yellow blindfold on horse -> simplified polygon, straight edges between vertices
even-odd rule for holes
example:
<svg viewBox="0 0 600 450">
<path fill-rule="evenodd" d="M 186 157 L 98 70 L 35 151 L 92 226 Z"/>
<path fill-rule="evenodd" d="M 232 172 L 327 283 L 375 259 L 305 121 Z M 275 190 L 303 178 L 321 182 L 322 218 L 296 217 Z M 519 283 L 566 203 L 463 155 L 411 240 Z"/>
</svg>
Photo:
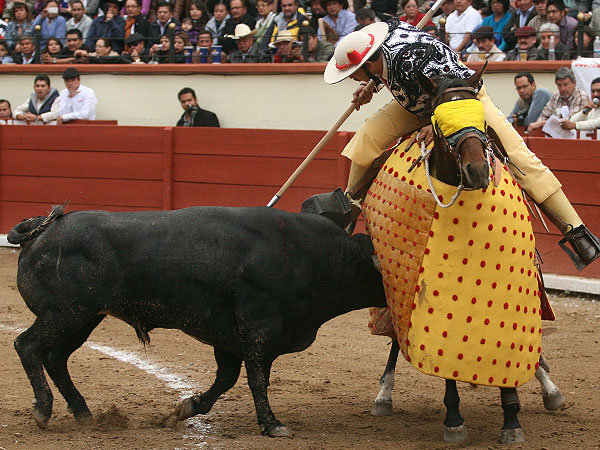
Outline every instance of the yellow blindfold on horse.
<svg viewBox="0 0 600 450">
<path fill-rule="evenodd" d="M 463 129 L 468 128 L 474 128 L 484 133 L 486 129 L 483 107 L 481 101 L 474 99 L 462 99 L 443 103 L 436 107 L 433 116 L 430 118 L 435 129 L 439 128 L 445 137 L 449 137 Z"/>
</svg>

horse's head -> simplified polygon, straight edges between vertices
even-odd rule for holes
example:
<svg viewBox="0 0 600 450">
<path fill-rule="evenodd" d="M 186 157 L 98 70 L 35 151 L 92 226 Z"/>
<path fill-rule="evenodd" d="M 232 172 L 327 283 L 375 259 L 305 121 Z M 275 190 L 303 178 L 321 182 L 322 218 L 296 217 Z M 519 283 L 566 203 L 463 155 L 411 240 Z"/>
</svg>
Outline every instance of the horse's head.
<svg viewBox="0 0 600 450">
<path fill-rule="evenodd" d="M 435 144 L 431 162 L 437 179 L 446 183 L 456 185 L 462 184 L 466 187 L 473 189 L 479 189 L 486 188 L 489 183 L 489 161 L 486 155 L 487 144 L 486 127 L 482 103 L 477 99 L 478 86 L 485 67 L 466 80 L 443 77 L 437 80 L 427 78 L 423 76 L 419 80 L 423 89 L 431 95 L 433 112 L 432 121 L 434 129 L 434 140 Z"/>
</svg>

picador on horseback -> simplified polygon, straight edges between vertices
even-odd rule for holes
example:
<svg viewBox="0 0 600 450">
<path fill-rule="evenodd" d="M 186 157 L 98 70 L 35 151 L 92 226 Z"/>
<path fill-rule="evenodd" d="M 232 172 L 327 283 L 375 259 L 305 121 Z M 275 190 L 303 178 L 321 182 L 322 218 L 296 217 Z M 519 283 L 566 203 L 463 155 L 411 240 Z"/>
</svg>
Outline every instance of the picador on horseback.
<svg viewBox="0 0 600 450">
<path fill-rule="evenodd" d="M 379 260 L 391 318 L 388 334 L 395 337 L 406 360 L 423 373 L 446 378 L 446 414 L 444 436 L 447 441 L 460 441 L 467 436 L 459 411 L 456 381 L 500 387 L 504 419 L 501 443 L 522 442 L 524 438 L 517 417 L 519 402 L 516 390 L 537 372 L 541 350 L 541 318 L 554 318 L 543 289 L 535 253 L 534 239 L 524 190 L 560 230 L 572 249 L 562 246 L 580 270 L 600 256 L 600 241 L 588 230 L 564 194 L 559 181 L 527 145 L 488 96 L 480 79 L 483 69 L 477 73 L 465 67 L 451 49 L 427 33 L 398 20 L 370 25 L 341 39 L 324 73 L 325 82 L 332 84 L 350 78 L 361 83 L 353 98 L 357 110 L 372 99 L 372 91 L 365 88 L 371 79 L 379 89 L 385 85 L 395 98 L 365 121 L 341 154 L 352 160 L 347 191 L 353 202 L 360 205 Z M 395 141 L 417 131 L 421 152 L 409 143 L 386 152 Z M 434 140 L 433 152 L 424 150 Z"/>
</svg>

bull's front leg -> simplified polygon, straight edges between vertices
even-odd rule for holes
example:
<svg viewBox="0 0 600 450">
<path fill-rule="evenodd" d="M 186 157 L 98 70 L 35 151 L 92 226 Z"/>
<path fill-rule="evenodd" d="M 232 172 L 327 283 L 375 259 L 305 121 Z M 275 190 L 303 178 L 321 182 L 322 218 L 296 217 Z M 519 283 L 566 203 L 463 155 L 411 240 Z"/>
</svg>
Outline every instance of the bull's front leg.
<svg viewBox="0 0 600 450">
<path fill-rule="evenodd" d="M 242 360 L 236 355 L 225 350 L 214 347 L 214 353 L 218 368 L 215 380 L 213 384 L 207 391 L 202 394 L 189 397 L 185 399 L 178 405 L 173 413 L 163 418 L 163 425 L 168 426 L 175 426 L 178 422 L 199 414 L 207 414 L 220 396 L 234 386 L 239 377 Z"/>
<path fill-rule="evenodd" d="M 248 384 L 252 393 L 255 405 L 259 426 L 262 426 L 262 433 L 272 437 L 291 437 L 292 435 L 286 426 L 277 419 L 272 411 L 268 400 L 267 389 L 269 382 L 271 363 L 255 355 L 253 355 L 244 360 L 248 378 Z"/>
</svg>

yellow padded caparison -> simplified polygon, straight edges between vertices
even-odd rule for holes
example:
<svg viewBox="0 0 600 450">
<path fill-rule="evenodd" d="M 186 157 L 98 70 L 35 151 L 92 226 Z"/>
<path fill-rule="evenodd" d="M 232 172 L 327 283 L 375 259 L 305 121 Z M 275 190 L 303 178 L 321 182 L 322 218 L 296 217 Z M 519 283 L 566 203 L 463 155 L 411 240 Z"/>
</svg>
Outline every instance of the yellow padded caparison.
<svg viewBox="0 0 600 450">
<path fill-rule="evenodd" d="M 471 383 L 504 387 L 520 386 L 532 377 L 537 367 L 541 348 L 541 325 L 539 287 L 534 259 L 535 243 L 529 214 L 518 186 L 504 168 L 499 186 L 475 191 L 463 191 L 455 204 L 447 209 L 440 208 L 434 201 L 421 163 L 408 175 L 407 170 L 419 153 L 415 145 L 409 152 L 398 147 L 385 164 L 372 186 L 363 205 L 363 211 L 379 260 L 395 332 L 404 356 L 414 367 L 427 374 Z M 434 179 L 434 188 L 446 204 L 457 189 Z"/>
</svg>

